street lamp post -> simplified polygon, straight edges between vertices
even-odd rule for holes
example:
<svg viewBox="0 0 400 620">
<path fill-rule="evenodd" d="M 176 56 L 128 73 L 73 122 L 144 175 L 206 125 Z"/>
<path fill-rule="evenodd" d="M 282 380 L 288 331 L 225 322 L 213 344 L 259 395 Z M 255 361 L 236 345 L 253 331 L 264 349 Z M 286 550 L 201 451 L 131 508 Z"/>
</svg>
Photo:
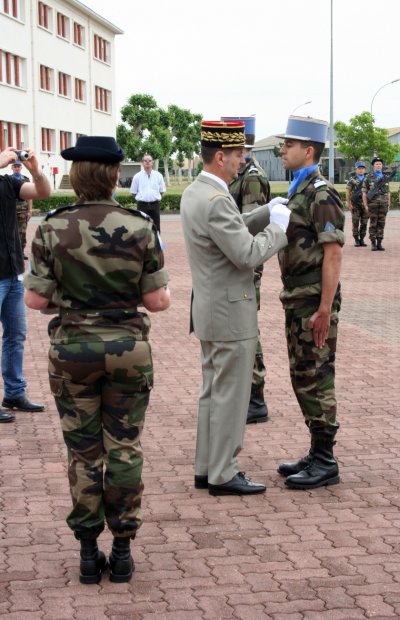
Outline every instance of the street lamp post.
<svg viewBox="0 0 400 620">
<path fill-rule="evenodd" d="M 372 117 L 373 115 L 373 103 L 376 96 L 383 88 L 391 84 L 393 84 L 400 81 L 400 77 L 396 79 L 382 85 L 375 93 L 371 101 L 370 111 L 371 115 Z"/>
<path fill-rule="evenodd" d="M 295 107 L 291 113 L 290 116 L 293 116 L 295 111 L 297 110 L 301 107 L 312 103 L 311 99 L 310 101 L 307 101 Z"/>
<path fill-rule="evenodd" d="M 333 0 L 331 0 L 330 7 L 330 42 L 331 46 L 330 53 L 330 113 L 329 136 L 329 171 L 328 175 L 330 183 L 334 183 L 334 130 L 333 126 L 334 122 L 333 107 Z"/>
</svg>

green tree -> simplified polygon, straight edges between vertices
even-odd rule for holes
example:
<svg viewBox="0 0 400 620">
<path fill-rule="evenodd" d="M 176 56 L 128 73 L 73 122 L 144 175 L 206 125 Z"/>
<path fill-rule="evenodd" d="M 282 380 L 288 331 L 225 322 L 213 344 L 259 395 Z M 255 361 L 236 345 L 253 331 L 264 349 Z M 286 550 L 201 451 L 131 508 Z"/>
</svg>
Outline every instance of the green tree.
<svg viewBox="0 0 400 620">
<path fill-rule="evenodd" d="M 168 110 L 170 121 L 170 125 L 173 142 L 173 152 L 176 153 L 176 160 L 178 167 L 178 182 L 181 183 L 182 171 L 184 163 L 184 158 L 187 158 L 189 163 L 188 172 L 188 180 L 192 179 L 193 160 L 195 155 L 200 153 L 200 133 L 202 116 L 199 114 L 194 114 L 188 110 L 180 108 L 175 105 L 169 105 Z"/>
<path fill-rule="evenodd" d="M 172 139 L 168 112 L 159 107 L 153 96 L 146 94 L 134 94 L 129 98 L 127 104 L 121 108 L 121 118 L 123 122 L 117 127 L 117 139 L 129 159 L 136 161 L 140 161 L 145 153 L 150 153 L 155 160 L 163 160 L 166 181 L 169 185 L 168 161 L 172 151 Z"/>
<path fill-rule="evenodd" d="M 351 118 L 348 125 L 340 121 L 336 122 L 334 126 L 336 134 L 335 145 L 338 151 L 342 153 L 346 159 L 355 161 L 363 159 L 370 160 L 376 153 L 380 156 L 386 164 L 392 163 L 400 149 L 398 145 L 391 144 L 388 139 L 388 131 L 374 126 L 374 118 L 370 112 L 365 111 Z"/>
<path fill-rule="evenodd" d="M 122 123 L 117 127 L 117 139 L 129 159 L 139 162 L 145 153 L 150 153 L 155 160 L 162 160 L 166 185 L 170 184 L 169 168 L 170 158 L 173 153 L 177 153 L 177 160 L 179 167 L 179 177 L 181 180 L 181 170 L 184 164 L 185 156 L 189 161 L 189 177 L 191 177 L 194 156 L 200 152 L 200 127 L 202 116 L 198 114 L 194 114 L 186 109 L 182 109 L 175 105 L 169 105 L 167 110 L 160 108 L 154 98 L 147 94 L 134 94 L 129 98 L 127 104 L 121 108 Z"/>
</svg>

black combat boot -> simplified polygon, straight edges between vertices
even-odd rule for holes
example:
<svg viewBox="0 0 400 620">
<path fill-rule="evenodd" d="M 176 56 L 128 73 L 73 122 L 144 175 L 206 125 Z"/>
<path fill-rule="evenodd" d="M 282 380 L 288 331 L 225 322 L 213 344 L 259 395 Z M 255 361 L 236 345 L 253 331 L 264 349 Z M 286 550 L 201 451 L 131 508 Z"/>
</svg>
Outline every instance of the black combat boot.
<svg viewBox="0 0 400 620">
<path fill-rule="evenodd" d="M 252 387 L 247 416 L 246 424 L 261 423 L 265 423 L 268 419 L 268 410 L 267 405 L 264 399 L 263 387 L 259 387 L 255 388 Z"/>
<path fill-rule="evenodd" d="M 308 454 L 297 461 L 296 462 L 282 463 L 278 466 L 277 472 L 285 477 L 293 475 L 298 473 L 306 468 L 311 462 L 314 452 L 313 436 L 311 436 L 311 445 Z"/>
<path fill-rule="evenodd" d="M 372 240 L 371 241 L 371 251 L 377 251 L 378 248 L 377 247 L 376 240 L 374 239 Z"/>
<path fill-rule="evenodd" d="M 383 240 L 379 239 L 377 241 L 377 250 L 380 251 L 385 251 L 385 249 L 382 245 L 382 241 Z"/>
<path fill-rule="evenodd" d="M 364 240 L 365 239 L 360 237 L 360 246 L 363 247 L 367 247 L 367 245 Z"/>
<path fill-rule="evenodd" d="M 111 554 L 110 554 L 109 559 L 110 581 L 118 583 L 129 582 L 135 569 L 134 562 L 130 552 L 130 537 L 114 537 Z"/>
<path fill-rule="evenodd" d="M 318 434 L 313 437 L 314 451 L 310 462 L 305 469 L 296 474 L 292 475 L 285 479 L 285 483 L 289 488 L 296 489 L 312 489 L 327 485 L 333 485 L 340 482 L 339 470 L 337 462 L 333 454 L 334 439 L 330 436 Z"/>
<path fill-rule="evenodd" d="M 360 239 L 357 237 L 355 237 L 355 241 L 354 246 L 356 247 L 360 247 L 361 245 Z"/>
<path fill-rule="evenodd" d="M 100 582 L 102 573 L 107 567 L 107 562 L 104 553 L 98 549 L 97 540 L 95 539 L 80 539 L 81 548 L 80 553 L 80 575 L 79 579 L 82 584 L 95 584 Z"/>
</svg>

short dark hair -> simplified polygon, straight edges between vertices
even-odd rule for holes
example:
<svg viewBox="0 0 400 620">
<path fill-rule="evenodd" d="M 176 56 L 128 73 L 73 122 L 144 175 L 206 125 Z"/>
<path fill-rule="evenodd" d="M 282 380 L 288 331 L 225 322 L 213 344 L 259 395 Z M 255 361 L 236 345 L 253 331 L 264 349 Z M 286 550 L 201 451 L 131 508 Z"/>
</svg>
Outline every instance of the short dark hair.
<svg viewBox="0 0 400 620">
<path fill-rule="evenodd" d="M 204 163 L 207 164 L 211 164 L 215 156 L 218 151 L 222 151 L 228 153 L 230 153 L 238 149 L 232 148 L 225 148 L 223 149 L 219 147 L 210 147 L 201 145 L 201 155 Z"/>
<path fill-rule="evenodd" d="M 302 144 L 303 144 L 305 148 L 310 147 L 310 146 L 314 148 L 314 158 L 313 156 L 314 163 L 318 163 L 319 162 L 326 144 L 323 143 L 311 141 L 303 142 L 302 140 Z"/>
</svg>

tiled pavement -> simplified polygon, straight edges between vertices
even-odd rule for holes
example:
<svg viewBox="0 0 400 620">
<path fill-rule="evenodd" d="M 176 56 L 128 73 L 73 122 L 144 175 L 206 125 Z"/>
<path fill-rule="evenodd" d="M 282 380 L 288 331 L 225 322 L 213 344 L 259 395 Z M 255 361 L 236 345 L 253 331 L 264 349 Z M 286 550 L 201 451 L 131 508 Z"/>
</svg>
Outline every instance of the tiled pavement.
<svg viewBox="0 0 400 620">
<path fill-rule="evenodd" d="M 280 281 L 275 257 L 267 264 L 263 284 L 260 325 L 268 366 L 268 403 L 272 418 L 268 424 L 248 427 L 240 464 L 255 479 L 268 482 L 267 494 L 248 498 L 226 497 L 216 498 L 192 487 L 196 400 L 200 380 L 199 345 L 187 332 L 190 280 L 178 216 L 162 220 L 173 301 L 171 310 L 153 317 L 152 339 L 156 378 L 144 434 L 145 467 L 144 524 L 133 547 L 137 570 L 131 584 L 111 584 L 105 574 L 100 585 L 85 586 L 78 583 L 78 544 L 64 522 L 70 503 L 66 477 L 65 454 L 56 411 L 47 383 L 47 317 L 29 310 L 29 336 L 26 348 L 25 366 L 30 398 L 46 402 L 46 412 L 34 415 L 18 412 L 16 424 L 0 425 L 1 499 L 0 528 L 0 616 L 12 620 L 120 620 L 215 620 L 219 619 L 274 620 L 344 620 L 400 618 L 400 432 L 399 428 L 400 356 L 400 212 L 392 212 L 387 223 L 386 253 L 353 247 L 348 219 L 342 278 L 344 296 L 337 361 L 337 388 L 341 426 L 336 451 L 341 466 L 342 484 L 306 492 L 287 490 L 275 469 L 282 458 L 301 456 L 307 449 L 307 434 L 289 384 L 283 327 L 283 314 L 278 298 Z M 101 536 L 101 545 L 108 553 L 111 541 L 108 531 Z"/>
</svg>

